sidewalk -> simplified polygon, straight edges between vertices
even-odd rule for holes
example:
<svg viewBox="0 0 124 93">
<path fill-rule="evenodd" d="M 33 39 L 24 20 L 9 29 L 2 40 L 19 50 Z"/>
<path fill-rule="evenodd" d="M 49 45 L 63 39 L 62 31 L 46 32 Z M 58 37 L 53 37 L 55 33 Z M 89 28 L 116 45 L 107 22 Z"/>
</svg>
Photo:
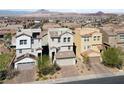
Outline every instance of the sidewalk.
<svg viewBox="0 0 124 93">
<path fill-rule="evenodd" d="M 76 81 L 81 80 L 85 80 L 99 78 L 111 77 L 116 76 L 120 76 L 124 75 L 124 71 L 115 73 L 111 74 L 109 73 L 99 74 L 95 74 L 87 75 L 83 76 L 85 75 L 72 77 L 64 78 L 63 78 L 52 80 L 38 81 L 31 82 L 25 83 L 28 84 L 53 84 L 67 82 Z"/>
</svg>

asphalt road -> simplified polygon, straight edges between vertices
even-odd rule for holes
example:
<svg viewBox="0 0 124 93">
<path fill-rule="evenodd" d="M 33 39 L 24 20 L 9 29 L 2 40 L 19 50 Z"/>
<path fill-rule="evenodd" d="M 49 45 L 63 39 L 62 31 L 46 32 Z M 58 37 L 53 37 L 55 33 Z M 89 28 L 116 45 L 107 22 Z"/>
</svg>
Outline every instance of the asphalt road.
<svg viewBox="0 0 124 93">
<path fill-rule="evenodd" d="M 124 76 L 116 76 L 114 77 L 109 77 L 96 79 L 85 80 L 75 81 L 63 83 L 60 84 L 124 84 Z"/>
</svg>

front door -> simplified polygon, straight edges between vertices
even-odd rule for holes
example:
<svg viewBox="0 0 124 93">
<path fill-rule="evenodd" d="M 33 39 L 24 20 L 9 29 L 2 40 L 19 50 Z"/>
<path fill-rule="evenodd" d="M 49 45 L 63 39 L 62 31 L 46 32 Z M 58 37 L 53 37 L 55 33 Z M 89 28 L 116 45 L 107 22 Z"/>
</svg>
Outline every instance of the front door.
<svg viewBox="0 0 124 93">
<path fill-rule="evenodd" d="M 55 52 L 52 52 L 52 62 L 53 62 L 55 54 Z"/>
</svg>

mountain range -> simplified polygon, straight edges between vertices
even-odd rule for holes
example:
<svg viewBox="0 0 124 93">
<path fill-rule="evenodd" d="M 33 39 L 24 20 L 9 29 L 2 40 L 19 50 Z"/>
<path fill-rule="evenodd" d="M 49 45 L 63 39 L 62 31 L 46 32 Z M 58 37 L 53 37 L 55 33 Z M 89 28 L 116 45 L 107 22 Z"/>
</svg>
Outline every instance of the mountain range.
<svg viewBox="0 0 124 93">
<path fill-rule="evenodd" d="M 108 14 L 109 13 L 105 13 L 101 11 L 99 11 L 95 13 L 85 13 L 71 12 L 63 12 L 48 10 L 44 9 L 40 9 L 38 10 L 33 11 L 23 10 L 0 10 L 0 16 L 19 16 L 34 17 L 42 17 L 46 16 L 44 17 L 55 16 L 75 16 L 85 14 L 90 14 L 93 15 L 91 14 L 95 15 L 93 14 L 97 15 L 95 14 L 100 15 Z"/>
</svg>

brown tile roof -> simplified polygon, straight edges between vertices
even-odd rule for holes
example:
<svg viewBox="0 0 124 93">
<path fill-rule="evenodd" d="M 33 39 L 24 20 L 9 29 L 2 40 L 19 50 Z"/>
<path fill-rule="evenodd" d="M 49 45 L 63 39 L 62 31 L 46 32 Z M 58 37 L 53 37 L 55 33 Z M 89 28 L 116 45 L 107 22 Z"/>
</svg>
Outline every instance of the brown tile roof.
<svg viewBox="0 0 124 93">
<path fill-rule="evenodd" d="M 50 32 L 49 31 L 50 35 L 51 38 L 55 37 L 59 37 L 58 32 L 54 31 Z"/>
<path fill-rule="evenodd" d="M 103 31 L 108 35 L 117 35 L 116 32 L 115 32 L 113 27 L 101 27 L 101 29 L 100 27 L 101 31 Z"/>
<path fill-rule="evenodd" d="M 17 34 L 16 38 L 21 36 L 24 35 L 31 37 L 30 35 L 23 33 L 22 33 L 18 35 Z"/>
<path fill-rule="evenodd" d="M 15 34 L 17 32 L 15 30 L 7 29 L 0 29 L 0 35 L 9 34 L 7 33 Z"/>
<path fill-rule="evenodd" d="M 32 54 L 27 53 L 27 54 L 22 55 L 16 58 L 14 62 L 15 63 L 25 58 L 31 58 L 36 60 L 36 56 Z"/>
<path fill-rule="evenodd" d="M 48 31 L 41 31 L 41 37 L 43 37 L 47 35 L 48 33 Z"/>
<path fill-rule="evenodd" d="M 56 53 L 56 58 L 59 59 L 71 58 L 75 58 L 75 55 L 73 51 L 64 51 Z"/>
<path fill-rule="evenodd" d="M 81 56 L 88 55 L 92 53 L 100 53 L 98 52 L 97 52 L 91 49 L 88 50 L 81 53 Z"/>
</svg>

